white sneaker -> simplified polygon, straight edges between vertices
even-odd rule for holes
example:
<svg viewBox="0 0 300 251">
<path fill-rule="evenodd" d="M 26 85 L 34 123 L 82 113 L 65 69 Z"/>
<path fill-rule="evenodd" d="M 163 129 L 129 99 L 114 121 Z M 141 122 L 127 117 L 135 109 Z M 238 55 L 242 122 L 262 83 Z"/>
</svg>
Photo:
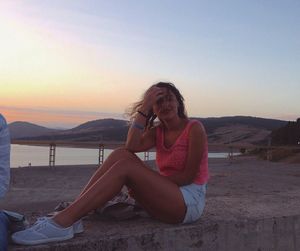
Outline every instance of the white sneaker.
<svg viewBox="0 0 300 251">
<path fill-rule="evenodd" d="M 81 218 L 80 220 L 77 221 L 72 225 L 73 227 L 74 234 L 79 234 L 83 232 L 84 232 L 84 229 Z"/>
<path fill-rule="evenodd" d="M 78 234 L 84 232 L 84 229 L 81 218 L 80 220 L 76 221 L 72 226 L 73 226 L 73 230 L 74 234 Z M 41 217 L 37 218 L 37 221 L 36 222 L 32 227 L 45 220 L 48 219 L 53 218 L 51 217 L 43 216 L 45 217 Z"/>
<path fill-rule="evenodd" d="M 72 226 L 66 228 L 58 227 L 53 224 L 50 219 L 46 219 L 41 221 L 37 222 L 31 227 L 25 230 L 17 232 L 12 235 L 12 239 L 16 244 L 29 245 L 33 245 L 47 243 L 51 242 L 62 241 L 70 239 L 74 237 L 74 231 Z"/>
</svg>

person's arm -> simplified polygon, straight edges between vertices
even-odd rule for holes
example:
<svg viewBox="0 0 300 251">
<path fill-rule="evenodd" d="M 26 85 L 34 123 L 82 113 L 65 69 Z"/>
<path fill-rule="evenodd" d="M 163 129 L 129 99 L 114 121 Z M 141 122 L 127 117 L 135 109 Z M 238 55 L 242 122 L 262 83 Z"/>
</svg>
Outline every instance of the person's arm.
<svg viewBox="0 0 300 251">
<path fill-rule="evenodd" d="M 125 147 L 130 151 L 134 152 L 138 152 L 145 151 L 153 147 L 154 148 L 156 135 L 155 134 L 155 128 L 151 128 L 150 130 L 144 130 L 146 124 L 147 116 L 154 103 L 161 97 L 162 93 L 161 89 L 157 87 L 153 87 L 146 93 L 144 98 L 143 103 L 137 113 L 135 118 L 130 127 L 128 133 Z"/>
<path fill-rule="evenodd" d="M 130 127 L 128 132 L 127 139 L 125 147 L 130 151 L 135 152 L 140 152 L 148 150 L 153 147 L 155 146 L 155 128 L 151 128 L 150 130 L 144 131 L 145 130 L 141 127 L 144 127 L 146 122 L 142 115 L 138 114 L 134 121 Z"/>
<path fill-rule="evenodd" d="M 0 113 L 0 198 L 4 197 L 5 194 L 8 188 L 10 179 L 10 141 L 9 130 L 6 122 L 3 116 Z"/>
<path fill-rule="evenodd" d="M 189 135 L 189 140 L 188 153 L 186 165 L 184 171 L 170 176 L 166 176 L 168 179 L 180 186 L 191 184 L 194 180 L 199 170 L 199 166 L 201 162 L 204 150 L 205 150 L 206 138 L 206 134 L 204 129 L 200 124 L 196 123 L 191 127 L 191 129 Z"/>
</svg>

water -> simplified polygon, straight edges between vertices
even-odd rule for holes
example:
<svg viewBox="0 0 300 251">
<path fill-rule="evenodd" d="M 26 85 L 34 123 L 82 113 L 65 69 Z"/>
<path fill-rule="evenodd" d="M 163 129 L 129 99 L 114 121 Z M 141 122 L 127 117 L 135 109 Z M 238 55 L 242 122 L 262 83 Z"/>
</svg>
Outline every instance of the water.
<svg viewBox="0 0 300 251">
<path fill-rule="evenodd" d="M 15 168 L 16 167 L 26 166 L 30 165 L 35 166 L 45 166 L 49 165 L 49 147 L 40 146 L 36 146 L 18 145 L 13 144 L 11 147 L 11 167 Z M 55 165 L 65 165 L 98 164 L 99 149 L 72 148 L 62 147 L 56 147 L 56 152 Z M 209 158 L 223 158 L 228 156 L 227 152 L 209 153 Z M 108 149 L 104 149 L 104 160 L 113 150 Z M 154 161 L 155 157 L 155 152 L 149 152 L 149 159 Z M 139 153 L 138 156 L 142 159 L 144 159 L 144 153 Z"/>
</svg>

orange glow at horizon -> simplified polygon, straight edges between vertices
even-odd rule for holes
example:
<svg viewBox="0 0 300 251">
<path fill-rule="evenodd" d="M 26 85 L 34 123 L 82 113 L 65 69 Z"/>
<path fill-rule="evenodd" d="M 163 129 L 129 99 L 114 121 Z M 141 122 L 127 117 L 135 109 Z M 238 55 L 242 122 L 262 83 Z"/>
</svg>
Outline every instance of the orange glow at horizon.
<svg viewBox="0 0 300 251">
<path fill-rule="evenodd" d="M 258 5 L 249 3 L 259 18 L 250 18 L 239 15 L 229 19 L 224 15 L 215 16 L 209 3 L 205 4 L 194 3 L 173 5 L 170 1 L 173 11 L 169 12 L 168 5 L 160 6 L 166 15 L 160 15 L 157 11 L 158 3 L 150 3 L 149 7 L 123 1 L 105 4 L 96 0 L 91 6 L 80 0 L 71 7 L 69 1 L 18 1 L 0 0 L 0 112 L 6 116 L 9 122 L 22 120 L 43 125 L 76 125 L 89 120 L 98 119 L 98 113 L 122 114 L 133 103 L 139 100 L 144 91 L 152 84 L 161 81 L 173 82 L 183 95 L 189 115 L 197 117 L 228 116 L 242 115 L 295 120 L 299 115 L 300 100 L 297 92 L 299 77 L 297 61 L 298 43 L 300 36 L 295 21 L 298 21 L 297 8 L 293 9 L 289 15 L 279 15 L 289 8 L 287 3 L 274 4 L 268 3 L 272 11 L 268 12 L 268 20 Z M 189 18 L 179 19 L 177 13 L 183 14 L 183 10 L 188 12 L 198 10 Z M 238 5 L 222 4 L 225 11 L 234 11 Z M 224 32 L 224 27 L 234 31 L 235 36 L 227 35 L 220 37 Z M 237 23 L 248 24 L 251 32 L 240 27 Z M 132 16 L 132 6 L 136 11 L 137 16 Z M 283 22 L 278 26 L 269 24 L 277 24 L 280 18 Z M 253 38 L 257 38 L 255 43 L 248 43 Z M 191 8 L 192 5 L 205 8 Z M 115 12 L 120 7 L 123 12 Z"/>
<path fill-rule="evenodd" d="M 1 108 L 1 112 L 5 117 L 8 123 L 14 122 L 17 121 L 21 121 L 33 123 L 40 124 L 40 125 L 45 124 L 57 123 L 57 121 L 61 121 L 63 123 L 73 123 L 75 124 L 80 123 L 80 116 L 76 115 L 72 116 L 67 116 L 64 114 L 58 114 L 47 112 L 36 111 L 32 111 L 28 110 L 28 111 L 17 109 L 5 109 Z M 83 120 L 82 118 L 82 122 L 84 122 Z"/>
<path fill-rule="evenodd" d="M 10 108 L 0 107 L 0 112 L 6 119 L 8 123 L 19 121 L 28 122 L 43 126 L 60 126 L 73 127 L 89 121 L 94 120 L 105 118 L 111 118 L 126 119 L 121 115 L 115 114 L 111 114 L 107 113 L 106 116 L 99 114 L 94 113 L 82 112 L 66 111 L 62 112 L 58 111 L 47 111 L 27 109 Z"/>
</svg>

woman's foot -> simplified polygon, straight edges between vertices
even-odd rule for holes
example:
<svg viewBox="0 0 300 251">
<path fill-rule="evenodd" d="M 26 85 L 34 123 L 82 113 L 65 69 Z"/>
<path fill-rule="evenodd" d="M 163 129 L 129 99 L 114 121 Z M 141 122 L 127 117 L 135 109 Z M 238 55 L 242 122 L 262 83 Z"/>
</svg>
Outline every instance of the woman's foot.
<svg viewBox="0 0 300 251">
<path fill-rule="evenodd" d="M 38 221 L 31 227 L 25 230 L 17 232 L 12 235 L 12 239 L 16 244 L 29 245 L 33 245 L 62 241 L 70 239 L 74 237 L 74 231 L 73 226 L 68 227 L 64 228 L 55 223 L 51 218 L 46 218 L 46 219 Z"/>
<path fill-rule="evenodd" d="M 72 226 L 73 226 L 73 230 L 74 234 L 79 234 L 85 231 L 84 230 L 83 224 L 81 219 L 79 219 L 79 220 L 75 222 Z M 49 217 L 45 216 L 43 217 L 39 217 L 34 225 L 36 225 L 41 222 L 47 219 L 51 219 L 53 217 Z"/>
</svg>

